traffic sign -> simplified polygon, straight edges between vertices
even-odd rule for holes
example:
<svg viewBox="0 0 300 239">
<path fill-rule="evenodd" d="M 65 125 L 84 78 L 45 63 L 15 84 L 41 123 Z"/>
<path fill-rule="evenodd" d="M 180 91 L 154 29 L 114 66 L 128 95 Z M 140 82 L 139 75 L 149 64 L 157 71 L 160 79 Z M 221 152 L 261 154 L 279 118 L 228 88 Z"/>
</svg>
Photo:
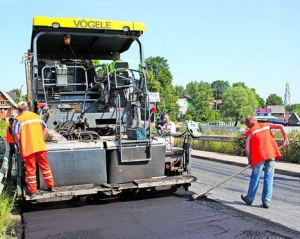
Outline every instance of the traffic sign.
<svg viewBox="0 0 300 239">
<path fill-rule="evenodd" d="M 159 92 L 151 92 L 147 93 L 149 94 L 149 102 L 160 102 L 160 97 Z"/>
</svg>

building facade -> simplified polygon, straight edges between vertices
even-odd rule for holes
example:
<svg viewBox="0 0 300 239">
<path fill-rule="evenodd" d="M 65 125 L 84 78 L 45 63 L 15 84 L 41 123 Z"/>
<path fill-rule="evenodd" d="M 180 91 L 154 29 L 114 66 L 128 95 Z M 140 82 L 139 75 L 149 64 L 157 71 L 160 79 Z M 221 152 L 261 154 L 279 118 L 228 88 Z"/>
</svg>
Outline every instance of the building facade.
<svg viewBox="0 0 300 239">
<path fill-rule="evenodd" d="M 4 91 L 0 90 L 0 119 L 6 121 L 11 117 L 15 118 L 18 114 L 17 108 L 17 104 L 14 101 L 10 96 L 9 94 Z"/>
<path fill-rule="evenodd" d="M 180 98 L 182 99 L 178 99 L 177 102 L 177 103 L 179 106 L 180 107 L 179 110 L 177 117 L 180 118 L 180 119 L 185 117 L 186 112 L 188 108 L 188 100 L 187 102 L 186 98 Z"/>
</svg>

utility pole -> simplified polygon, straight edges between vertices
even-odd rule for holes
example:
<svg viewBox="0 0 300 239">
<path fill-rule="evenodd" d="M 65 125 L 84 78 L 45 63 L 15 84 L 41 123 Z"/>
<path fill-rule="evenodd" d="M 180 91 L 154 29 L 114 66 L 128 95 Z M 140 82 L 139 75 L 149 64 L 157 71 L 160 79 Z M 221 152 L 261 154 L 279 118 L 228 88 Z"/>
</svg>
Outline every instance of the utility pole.
<svg viewBox="0 0 300 239">
<path fill-rule="evenodd" d="M 19 95 L 19 100 L 22 101 L 22 89 L 23 85 L 22 84 L 20 88 L 19 92 L 20 90 Z"/>
<path fill-rule="evenodd" d="M 214 114 L 215 122 L 216 124 L 216 116 L 217 110 L 218 100 L 215 100 L 215 109 Z"/>
</svg>

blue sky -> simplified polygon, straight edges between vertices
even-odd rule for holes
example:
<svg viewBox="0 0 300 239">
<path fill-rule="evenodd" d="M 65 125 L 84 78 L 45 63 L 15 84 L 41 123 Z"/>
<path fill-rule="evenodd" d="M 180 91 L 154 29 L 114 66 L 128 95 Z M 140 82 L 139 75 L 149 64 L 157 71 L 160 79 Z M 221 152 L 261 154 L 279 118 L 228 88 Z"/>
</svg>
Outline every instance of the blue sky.
<svg viewBox="0 0 300 239">
<path fill-rule="evenodd" d="M 231 84 L 238 82 L 244 82 L 246 86 L 254 88 L 259 95 L 265 99 L 271 94 L 276 94 L 284 99 L 286 82 L 290 82 L 291 103 L 300 103 L 300 96 L 298 89 L 300 74 L 300 30 L 300 1 L 296 0 L 247 0 L 187 0 L 183 1 L 175 0 L 170 1 L 158 0 L 88 0 L 84 1 L 80 0 L 53 0 L 49 1 L 39 0 L 0 0 L 0 28 L 1 32 L 0 43 L 0 76 L 1 82 L 0 89 L 7 91 L 24 85 L 23 92 L 25 88 L 25 66 L 20 63 L 24 54 L 30 46 L 32 19 L 35 16 L 90 18 L 144 22 L 146 26 L 146 33 L 141 38 L 144 48 L 145 58 L 159 56 L 166 58 L 173 76 L 173 84 L 183 86 L 192 81 L 203 81 L 211 83 L 216 80 L 227 81 Z"/>
</svg>

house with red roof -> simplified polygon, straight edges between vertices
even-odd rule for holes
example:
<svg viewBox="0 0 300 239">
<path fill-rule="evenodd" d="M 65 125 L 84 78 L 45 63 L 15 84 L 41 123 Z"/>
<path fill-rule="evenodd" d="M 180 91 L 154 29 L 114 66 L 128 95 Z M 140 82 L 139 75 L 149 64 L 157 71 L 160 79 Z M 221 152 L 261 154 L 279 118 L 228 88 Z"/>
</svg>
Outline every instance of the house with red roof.
<svg viewBox="0 0 300 239">
<path fill-rule="evenodd" d="M 17 106 L 17 105 L 10 95 L 7 92 L 0 90 L 0 119 L 6 121 L 11 117 L 14 118 L 18 115 Z"/>
</svg>

